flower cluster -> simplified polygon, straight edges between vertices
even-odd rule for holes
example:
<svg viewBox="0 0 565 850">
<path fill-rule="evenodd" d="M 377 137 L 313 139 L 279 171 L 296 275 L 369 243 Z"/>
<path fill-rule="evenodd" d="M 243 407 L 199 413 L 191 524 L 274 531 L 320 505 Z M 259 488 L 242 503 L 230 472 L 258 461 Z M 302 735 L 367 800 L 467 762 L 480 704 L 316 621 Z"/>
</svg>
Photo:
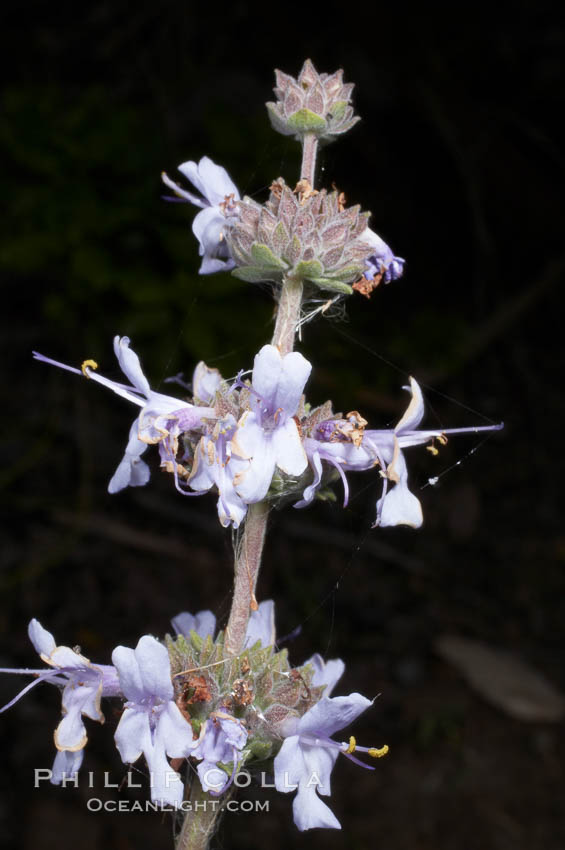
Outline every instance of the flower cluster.
<svg viewBox="0 0 565 850">
<path fill-rule="evenodd" d="M 267 599 L 251 616 L 242 653 L 235 657 L 226 653 L 222 631 L 215 636 L 216 622 L 211 611 L 203 611 L 194 616 L 184 611 L 172 620 L 176 637 L 167 636 L 164 644 L 149 634 L 141 637 L 135 649 L 119 646 L 112 651 L 112 665 L 94 665 L 77 651 L 56 644 L 54 637 L 34 619 L 29 625 L 29 637 L 48 669 L 4 669 L 0 672 L 30 675 L 35 679 L 0 711 L 8 709 L 36 684 L 46 680 L 62 689 L 62 718 L 55 732 L 56 757 L 50 779 L 55 785 L 75 777 L 82 763 L 87 736 L 82 716 L 104 723 L 100 703 L 102 696 L 120 699 L 123 710 L 113 738 L 124 764 L 134 763 L 143 755 L 150 772 L 152 800 L 164 806 L 180 806 L 184 796 L 184 782 L 179 772 L 185 760 L 191 760 L 197 770 L 203 790 L 214 796 L 225 793 L 244 764 L 251 771 L 255 764 L 270 765 L 279 792 L 298 791 L 293 806 L 296 825 L 302 830 L 318 827 L 340 828 L 337 819 L 316 794 L 330 794 L 330 774 L 339 752 L 358 762 L 351 754 L 356 750 L 378 758 L 388 750 L 357 747 L 352 737 L 347 744 L 334 741 L 330 736 L 351 723 L 372 702 L 358 694 L 330 699 L 331 692 L 345 667 L 337 658 L 326 663 L 316 654 L 297 669 L 289 666 L 286 650 L 279 651 L 275 644 L 273 601 Z"/>
<path fill-rule="evenodd" d="M 202 208 L 193 221 L 193 231 L 199 242 L 199 251 L 203 259 L 199 270 L 201 274 L 233 270 L 232 275 L 249 282 L 273 281 L 279 284 L 285 275 L 308 282 L 318 288 L 340 294 L 351 294 L 355 288 L 366 295 L 366 281 L 371 281 L 373 289 L 382 279 L 386 283 L 399 278 L 403 274 L 404 259 L 395 256 L 387 244 L 367 226 L 370 213 L 361 213 L 359 206 L 346 207 L 344 194 L 335 189 L 331 192 L 313 190 L 308 181 L 302 179 L 292 191 L 280 177 L 272 183 L 268 201 L 262 205 L 247 196 L 242 199 L 237 188 L 224 168 L 203 157 L 198 164 L 190 161 L 181 164 L 178 169 L 201 192 L 202 198 L 183 188 L 163 173 L 162 178 L 166 185 L 174 191 L 176 200 L 186 201 Z"/>
<path fill-rule="evenodd" d="M 218 371 L 200 363 L 194 372 L 191 403 L 152 391 L 127 337 L 116 337 L 113 346 L 121 368 L 132 384 L 128 387 L 98 374 L 94 361 L 85 361 L 81 371 L 36 353 L 35 358 L 95 380 L 142 408 L 131 427 L 123 459 L 108 484 L 112 494 L 125 487 L 145 485 L 149 479 L 149 467 L 140 457 L 150 443 L 158 445 L 162 468 L 173 475 L 176 487 L 184 496 L 216 491 L 218 495 L 217 509 L 221 525 L 238 527 L 245 517 L 248 505 L 279 495 L 282 488 L 287 496 L 295 495 L 295 507 L 302 508 L 313 502 L 324 481 L 324 469 L 335 468 L 343 480 L 347 505 L 348 487 L 346 473 L 377 469 L 384 484 L 376 506 L 375 526 L 407 525 L 418 528 L 423 520 L 420 502 L 408 487 L 408 471 L 402 449 L 435 441 L 443 444 L 449 435 L 493 430 L 503 426 L 498 425 L 451 429 L 418 429 L 424 415 L 424 400 L 418 383 L 410 377 L 411 402 L 394 429 L 368 430 L 366 420 L 354 410 L 345 417 L 333 414 L 331 402 L 312 410 L 302 395 L 312 366 L 298 351 L 282 356 L 276 346 L 266 344 L 256 356 L 250 383 L 239 378 L 234 382 L 224 381 Z"/>
<path fill-rule="evenodd" d="M 247 196 L 238 204 L 239 216 L 225 233 L 236 266 L 232 273 L 237 277 L 250 282 L 269 280 L 281 282 L 284 276 L 312 284 L 324 290 L 348 294 L 352 292 L 350 284 L 359 279 L 366 269 L 372 246 L 366 238 L 368 214 L 362 214 L 359 206 L 345 207 L 343 194 L 339 192 L 313 191 L 306 180 L 300 181 L 294 191 L 280 178 L 272 184 L 268 201 L 262 206 Z"/>
<path fill-rule="evenodd" d="M 408 378 L 409 404 L 394 428 L 374 429 L 360 412 L 336 413 L 331 402 L 312 407 L 304 393 L 313 365 L 294 349 L 295 334 L 305 320 L 354 290 L 368 298 L 377 286 L 400 278 L 405 264 L 368 225 L 370 214 L 348 205 L 342 192 L 313 189 L 318 144 L 330 142 L 358 122 L 350 102 L 353 85 L 343 84 L 343 71 L 320 75 L 308 59 L 296 79 L 276 71 L 275 102 L 267 104 L 273 128 L 302 142 L 302 176 L 293 190 L 280 176 L 271 184 L 269 198 L 262 204 L 241 195 L 226 170 L 207 157 L 178 166 L 195 191 L 161 175 L 176 199 L 199 207 L 192 226 L 199 245 L 201 275 L 225 270 L 247 282 L 273 282 L 278 309 L 273 340 L 255 355 L 253 366 L 229 380 L 200 361 L 184 399 L 152 390 L 128 337 L 115 336 L 114 351 L 126 383 L 100 375 L 96 361 L 87 360 L 77 369 L 34 352 L 34 358 L 99 383 L 137 407 L 122 457 L 107 487 L 111 493 L 148 484 L 151 470 L 144 457 L 149 445 L 157 446 L 161 468 L 172 476 L 177 491 L 185 497 L 214 492 L 221 526 L 244 529 L 235 553 L 235 590 L 226 632 L 218 631 L 213 612 L 179 613 L 172 621 L 174 632 L 161 642 L 151 635 L 142 635 L 135 648 L 116 646 L 110 666 L 93 663 L 78 651 L 61 645 L 34 619 L 29 625 L 29 636 L 46 667 L 0 671 L 34 677 L 1 711 L 5 710 L 39 682 L 48 681 L 62 691 L 62 716 L 54 735 L 56 754 L 51 781 L 57 784 L 78 774 L 88 734 L 83 718 L 104 723 L 101 698 L 120 700 L 121 715 L 113 738 L 123 762 L 131 765 L 143 756 L 150 772 L 152 800 L 175 808 L 183 801 L 187 779 L 200 791 L 213 795 L 230 794 L 240 770 L 270 770 L 280 793 L 294 792 L 293 817 L 299 830 L 341 826 L 321 797 L 330 795 L 331 772 L 340 753 L 364 768 L 375 769 L 354 754 L 380 759 L 389 749 L 358 746 L 353 736 L 343 743 L 333 737 L 373 704 L 359 693 L 331 696 L 345 666 L 339 658 L 325 662 L 317 653 L 296 668 L 276 643 L 273 601 L 256 604 L 255 593 L 269 504 L 290 501 L 299 509 L 326 495 L 326 487 L 341 477 L 347 505 L 350 473 L 373 470 L 380 484 L 373 526 L 422 525 L 422 504 L 410 488 L 405 449 L 428 443 L 433 454 L 451 435 L 499 429 L 496 425 L 449 429 L 421 429 L 426 406 L 417 380 Z M 302 299 L 317 296 L 320 289 L 331 293 L 329 301 L 301 319 Z"/>
</svg>

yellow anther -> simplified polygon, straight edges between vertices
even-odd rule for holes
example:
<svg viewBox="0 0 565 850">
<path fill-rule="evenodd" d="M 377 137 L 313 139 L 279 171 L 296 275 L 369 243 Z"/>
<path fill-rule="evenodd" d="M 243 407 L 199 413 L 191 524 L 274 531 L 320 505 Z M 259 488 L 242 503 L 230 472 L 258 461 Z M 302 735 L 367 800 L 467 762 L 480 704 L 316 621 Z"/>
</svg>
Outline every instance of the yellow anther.
<svg viewBox="0 0 565 850">
<path fill-rule="evenodd" d="M 81 366 L 81 370 L 83 374 L 86 378 L 91 378 L 87 371 L 89 368 L 95 370 L 98 368 L 98 364 L 92 359 L 88 359 L 83 362 Z"/>
<path fill-rule="evenodd" d="M 447 445 L 448 441 L 448 439 L 446 435 L 445 434 L 441 434 L 437 436 L 437 438 L 438 442 L 443 446 Z"/>
<path fill-rule="evenodd" d="M 356 751 L 356 740 L 354 736 L 351 736 L 349 741 L 349 745 L 347 749 L 345 751 L 346 754 L 350 754 Z"/>
<path fill-rule="evenodd" d="M 388 754 L 389 750 L 389 745 L 385 745 L 380 748 L 370 748 L 368 751 L 368 755 L 373 758 L 381 758 Z"/>
<path fill-rule="evenodd" d="M 426 447 L 429 452 L 434 456 L 436 456 L 439 454 L 439 450 L 433 445 L 431 445 Z"/>
</svg>

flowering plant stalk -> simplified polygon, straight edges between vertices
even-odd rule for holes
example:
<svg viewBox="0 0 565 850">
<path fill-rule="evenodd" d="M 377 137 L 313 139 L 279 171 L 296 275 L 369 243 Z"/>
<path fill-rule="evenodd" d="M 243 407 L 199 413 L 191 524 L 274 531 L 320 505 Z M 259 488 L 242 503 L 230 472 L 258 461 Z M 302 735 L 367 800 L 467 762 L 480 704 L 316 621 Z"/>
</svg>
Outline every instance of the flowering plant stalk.
<svg viewBox="0 0 565 850">
<path fill-rule="evenodd" d="M 172 476 L 175 488 L 183 497 L 215 492 L 220 525 L 235 529 L 233 598 L 227 624 L 219 631 L 212 611 L 182 612 L 172 619 L 172 633 L 163 640 L 143 634 L 135 648 L 116 646 L 110 664 L 98 664 L 57 641 L 34 618 L 27 633 L 46 667 L 0 671 L 32 677 L 32 681 L 2 710 L 9 708 L 32 687 L 46 680 L 62 690 L 62 718 L 55 731 L 56 756 L 50 779 L 55 785 L 78 774 L 89 734 L 83 717 L 104 723 L 101 698 L 121 699 L 122 711 L 114 738 L 123 763 L 132 764 L 143 756 L 150 772 L 152 802 L 176 810 L 191 802 L 176 835 L 176 850 L 206 850 L 223 806 L 235 789 L 240 771 L 267 771 L 280 793 L 295 792 L 292 815 L 299 830 L 342 827 L 320 796 L 330 796 L 330 775 L 340 753 L 363 768 L 375 769 L 368 761 L 385 756 L 389 747 L 360 747 L 352 735 L 344 742 L 334 738 L 373 703 L 359 693 L 331 696 L 345 668 L 340 658 L 326 661 L 317 653 L 295 667 L 277 643 L 273 600 L 257 601 L 256 590 L 271 505 L 293 501 L 296 508 L 305 508 L 341 478 L 347 505 L 349 472 L 374 471 L 383 485 L 375 507 L 374 527 L 406 525 L 418 528 L 423 520 L 421 503 L 409 488 L 404 449 L 425 444 L 435 453 L 451 434 L 492 430 L 501 426 L 421 430 L 426 406 L 419 385 L 410 377 L 408 408 L 394 428 L 372 430 L 360 412 L 335 413 L 331 401 L 314 408 L 304 394 L 313 365 L 294 348 L 297 330 L 326 306 L 355 292 L 369 298 L 378 286 L 400 278 L 405 264 L 368 225 L 369 214 L 347 204 L 342 192 L 314 188 L 318 146 L 332 142 L 356 123 L 351 104 L 352 85 L 343 83 L 343 71 L 320 75 L 308 59 L 296 80 L 277 70 L 274 102 L 267 105 L 274 130 L 294 137 L 303 145 L 300 178 L 293 190 L 281 177 L 274 180 L 265 204 L 241 195 L 226 171 L 206 157 L 178 168 L 199 193 L 190 191 L 163 174 L 163 182 L 181 199 L 201 208 L 192 225 L 202 258 L 200 274 L 228 271 L 247 282 L 271 282 L 276 303 L 273 339 L 255 355 L 253 367 L 228 380 L 202 362 L 195 367 L 190 398 L 181 399 L 152 390 L 128 337 L 114 337 L 114 352 L 128 384 L 100 375 L 96 362 L 88 359 L 77 369 L 35 352 L 36 359 L 99 383 L 139 409 L 127 436 L 125 452 L 109 482 L 110 493 L 149 484 L 151 470 L 143 456 L 150 446 L 157 446 L 161 468 Z M 303 317 L 303 302 L 325 292 L 322 306 Z"/>
</svg>

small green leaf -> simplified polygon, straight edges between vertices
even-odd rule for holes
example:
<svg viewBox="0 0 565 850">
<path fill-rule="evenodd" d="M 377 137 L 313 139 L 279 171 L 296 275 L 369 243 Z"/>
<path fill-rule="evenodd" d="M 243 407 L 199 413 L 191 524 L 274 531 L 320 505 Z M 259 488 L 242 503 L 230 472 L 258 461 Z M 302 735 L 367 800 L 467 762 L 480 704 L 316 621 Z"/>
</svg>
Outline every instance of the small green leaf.
<svg viewBox="0 0 565 850">
<path fill-rule="evenodd" d="M 360 264 L 354 263 L 340 268 L 331 274 L 332 278 L 342 282 L 352 281 L 353 282 L 360 277 L 363 272 L 363 268 Z"/>
<path fill-rule="evenodd" d="M 195 631 L 191 629 L 190 632 L 190 640 L 193 647 L 196 651 L 200 653 L 202 649 L 204 641 L 202 637 Z"/>
<path fill-rule="evenodd" d="M 255 738 L 250 741 L 249 747 L 250 753 L 255 760 L 263 761 L 267 759 L 271 754 L 273 746 L 271 742 Z"/>
<path fill-rule="evenodd" d="M 327 123 L 324 118 L 317 114 L 306 108 L 302 108 L 296 112 L 287 119 L 287 125 L 295 131 L 299 133 L 313 132 L 318 133 L 323 133 L 327 128 Z"/>
<path fill-rule="evenodd" d="M 345 114 L 348 105 L 348 101 L 337 101 L 331 104 L 331 115 L 334 119 L 341 120 Z"/>
<path fill-rule="evenodd" d="M 352 287 L 346 284 L 334 279 L 320 277 L 315 279 L 310 278 L 311 282 L 323 289 L 335 292 L 343 293 L 349 295 L 353 293 Z"/>
<path fill-rule="evenodd" d="M 266 245 L 258 243 L 254 243 L 251 247 L 251 255 L 256 265 L 262 267 L 275 268 L 283 271 L 287 269 L 287 264 L 273 253 L 273 251 Z"/>
<path fill-rule="evenodd" d="M 232 270 L 231 275 L 246 282 L 257 283 L 271 280 L 278 281 L 282 275 L 282 271 L 277 268 L 267 269 L 269 268 L 260 268 L 256 266 L 241 266 Z"/>
<path fill-rule="evenodd" d="M 295 267 L 293 271 L 293 276 L 309 280 L 319 278 L 323 275 L 323 266 L 318 260 L 311 260 L 309 261 L 300 261 Z"/>
<path fill-rule="evenodd" d="M 266 105 L 268 110 L 270 120 L 274 130 L 284 135 L 292 135 L 295 131 L 288 128 L 286 121 L 280 117 L 276 108 L 276 104 L 272 102 L 268 102 Z"/>
<path fill-rule="evenodd" d="M 279 221 L 274 230 L 272 237 L 272 241 L 276 250 L 277 248 L 281 254 L 289 239 L 289 235 L 283 222 Z"/>
</svg>

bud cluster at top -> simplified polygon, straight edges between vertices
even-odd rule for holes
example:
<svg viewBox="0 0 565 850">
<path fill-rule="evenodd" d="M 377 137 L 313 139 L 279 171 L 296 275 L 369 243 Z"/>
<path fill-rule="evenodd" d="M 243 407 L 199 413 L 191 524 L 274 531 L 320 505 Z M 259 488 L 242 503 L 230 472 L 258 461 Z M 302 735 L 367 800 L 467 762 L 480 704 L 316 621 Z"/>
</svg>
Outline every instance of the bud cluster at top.
<svg viewBox="0 0 565 850">
<path fill-rule="evenodd" d="M 309 58 L 304 64 L 297 79 L 278 70 L 275 71 L 277 86 L 273 89 L 278 101 L 266 103 L 273 128 L 284 135 L 292 135 L 299 140 L 307 133 L 312 133 L 321 141 L 330 142 L 353 127 L 360 117 L 354 115 L 350 102 L 354 84 L 343 84 L 343 70 L 339 70 L 332 74 L 318 73 Z"/>
</svg>

